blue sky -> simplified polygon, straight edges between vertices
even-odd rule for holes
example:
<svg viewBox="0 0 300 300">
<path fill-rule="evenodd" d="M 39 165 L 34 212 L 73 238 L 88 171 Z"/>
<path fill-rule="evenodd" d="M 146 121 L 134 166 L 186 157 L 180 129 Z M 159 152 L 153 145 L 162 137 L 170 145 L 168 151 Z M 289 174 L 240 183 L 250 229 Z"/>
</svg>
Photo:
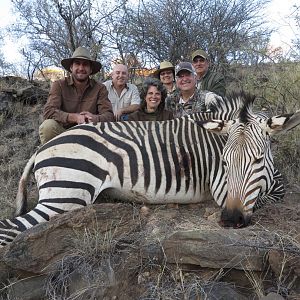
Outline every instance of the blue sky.
<svg viewBox="0 0 300 300">
<path fill-rule="evenodd" d="M 272 27 L 276 27 L 279 31 L 277 33 L 273 34 L 271 42 L 274 47 L 278 46 L 282 46 L 284 49 L 288 49 L 290 44 L 290 40 L 295 37 L 295 27 L 294 23 L 291 23 L 291 20 L 287 18 L 290 14 L 292 9 L 293 4 L 295 4 L 300 0 L 271 0 L 270 4 L 267 7 L 265 14 Z M 18 52 L 18 48 L 22 47 L 20 42 L 16 44 L 15 42 L 11 40 L 10 36 L 6 36 L 4 39 L 4 46 L 2 46 L 2 51 L 7 61 L 15 63 L 21 60 L 21 56 Z M 0 0 L 0 28 L 6 26 L 10 24 L 14 21 L 14 17 L 11 11 L 11 0 Z"/>
</svg>

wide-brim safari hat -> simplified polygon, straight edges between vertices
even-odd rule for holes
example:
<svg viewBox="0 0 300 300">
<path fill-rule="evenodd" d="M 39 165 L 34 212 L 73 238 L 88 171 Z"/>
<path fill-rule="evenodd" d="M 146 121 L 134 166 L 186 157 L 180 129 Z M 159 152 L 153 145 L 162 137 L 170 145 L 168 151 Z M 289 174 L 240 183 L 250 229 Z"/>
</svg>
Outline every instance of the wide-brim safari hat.
<svg viewBox="0 0 300 300">
<path fill-rule="evenodd" d="M 152 74 L 156 77 L 159 78 L 161 72 L 167 70 L 172 70 L 174 74 L 175 70 L 175 68 L 171 62 L 167 61 L 162 61 L 160 64 L 159 68 Z"/>
<path fill-rule="evenodd" d="M 72 57 L 64 59 L 61 61 L 61 65 L 69 72 L 71 72 L 70 67 L 71 66 L 74 59 L 81 59 L 86 60 L 91 62 L 91 65 L 92 71 L 91 75 L 95 74 L 99 72 L 102 66 L 101 63 L 92 59 L 88 50 L 89 49 L 87 49 L 83 47 L 79 47 L 77 48 L 76 48 L 72 56 Z"/>
</svg>

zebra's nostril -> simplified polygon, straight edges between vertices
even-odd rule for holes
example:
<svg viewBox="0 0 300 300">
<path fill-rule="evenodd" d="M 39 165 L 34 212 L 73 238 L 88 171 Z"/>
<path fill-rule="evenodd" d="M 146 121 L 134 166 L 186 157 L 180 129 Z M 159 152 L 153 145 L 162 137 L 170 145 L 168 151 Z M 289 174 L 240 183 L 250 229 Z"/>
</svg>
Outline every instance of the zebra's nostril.
<svg viewBox="0 0 300 300">
<path fill-rule="evenodd" d="M 241 211 L 237 209 L 233 209 L 233 210 L 225 208 L 222 212 L 221 217 L 221 219 L 219 223 L 221 226 L 226 227 L 241 228 L 247 226 L 248 223 L 246 219 Z"/>
</svg>

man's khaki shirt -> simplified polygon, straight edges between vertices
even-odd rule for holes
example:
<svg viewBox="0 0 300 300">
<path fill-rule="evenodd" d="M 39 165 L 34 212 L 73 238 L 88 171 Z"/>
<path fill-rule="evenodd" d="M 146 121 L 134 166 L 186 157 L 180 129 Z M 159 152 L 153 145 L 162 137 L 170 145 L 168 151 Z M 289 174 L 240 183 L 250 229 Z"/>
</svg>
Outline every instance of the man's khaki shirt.
<svg viewBox="0 0 300 300">
<path fill-rule="evenodd" d="M 111 103 L 108 98 L 108 93 L 106 88 L 103 84 L 91 79 L 82 94 L 76 87 L 71 76 L 56 81 L 52 84 L 47 102 L 45 106 L 43 115 L 44 119 L 53 119 L 62 124 L 66 128 L 67 128 L 73 125 L 67 123 L 68 113 L 79 113 L 85 111 L 87 111 L 97 116 L 97 122 L 114 121 L 114 117 Z"/>
</svg>

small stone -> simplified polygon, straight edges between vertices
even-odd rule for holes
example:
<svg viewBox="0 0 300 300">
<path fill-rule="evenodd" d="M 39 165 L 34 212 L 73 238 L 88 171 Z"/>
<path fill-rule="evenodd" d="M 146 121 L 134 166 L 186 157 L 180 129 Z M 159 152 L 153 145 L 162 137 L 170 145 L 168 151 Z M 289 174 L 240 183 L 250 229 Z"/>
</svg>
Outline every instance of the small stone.
<svg viewBox="0 0 300 300">
<path fill-rule="evenodd" d="M 259 299 L 262 300 L 284 300 L 284 298 L 280 295 L 273 292 L 269 293 L 268 295 L 261 298 Z"/>
</svg>

